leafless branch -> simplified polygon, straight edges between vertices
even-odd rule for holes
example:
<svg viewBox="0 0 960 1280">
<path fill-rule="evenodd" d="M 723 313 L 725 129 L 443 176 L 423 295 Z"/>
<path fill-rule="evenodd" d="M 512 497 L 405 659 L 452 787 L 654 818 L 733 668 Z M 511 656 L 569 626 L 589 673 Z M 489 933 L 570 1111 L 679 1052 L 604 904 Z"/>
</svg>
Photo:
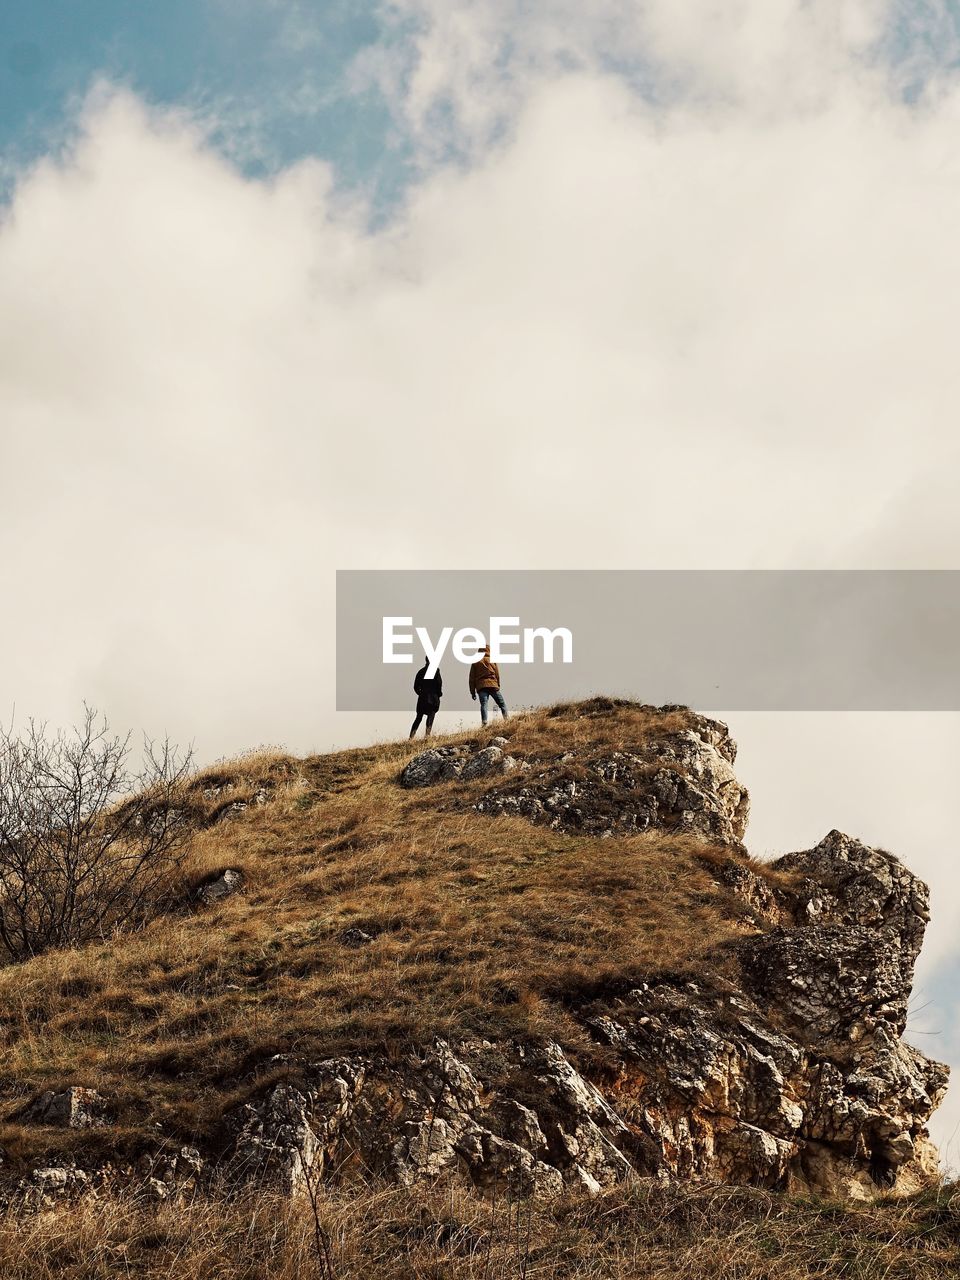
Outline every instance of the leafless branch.
<svg viewBox="0 0 960 1280">
<path fill-rule="evenodd" d="M 0 942 L 11 958 L 20 960 L 52 948 L 83 943 L 145 920 L 168 892 L 180 862 L 186 830 L 180 797 L 192 764 L 192 751 L 181 752 L 167 741 L 145 740 L 141 767 L 131 765 L 131 737 L 115 735 L 93 708 L 85 707 L 83 721 L 69 732 L 50 733 L 45 724 L 31 720 L 20 734 L 0 725 Z"/>
</svg>

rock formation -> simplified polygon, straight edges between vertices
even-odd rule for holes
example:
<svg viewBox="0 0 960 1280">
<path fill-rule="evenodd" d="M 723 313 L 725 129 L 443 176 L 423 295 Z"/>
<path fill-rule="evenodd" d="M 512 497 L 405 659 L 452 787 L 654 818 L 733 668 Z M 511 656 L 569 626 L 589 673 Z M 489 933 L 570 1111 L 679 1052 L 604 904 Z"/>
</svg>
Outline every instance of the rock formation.
<svg viewBox="0 0 960 1280">
<path fill-rule="evenodd" d="M 924 1126 L 946 1088 L 947 1070 L 902 1041 L 913 971 L 929 912 L 927 887 L 892 856 L 834 831 L 812 850 L 780 858 L 769 881 L 736 855 L 746 826 L 748 796 L 734 774 L 735 746 L 721 723 L 690 714 L 684 730 L 655 736 L 640 746 L 528 764 L 505 754 L 507 744 L 430 749 L 409 762 L 399 778 L 404 787 L 453 786 L 483 775 L 495 782 L 474 804 L 480 812 L 516 814 L 555 829 L 610 836 L 656 828 L 698 833 L 732 849 L 715 873 L 743 903 L 753 926 L 702 979 L 660 973 L 582 1014 L 583 1026 L 612 1054 L 616 1067 L 590 1083 L 559 1045 L 438 1041 L 400 1062 L 373 1055 L 314 1062 L 277 1061 L 293 1070 L 298 1082 L 279 1083 L 233 1118 L 235 1167 L 258 1175 L 272 1171 L 294 1190 L 310 1175 L 341 1176 L 358 1167 L 403 1183 L 455 1170 L 481 1186 L 498 1183 L 545 1195 L 574 1186 L 591 1190 L 637 1175 L 707 1179 L 867 1198 L 889 1190 L 908 1192 L 936 1175 L 936 1154 Z"/>
<path fill-rule="evenodd" d="M 731 843 L 742 842 L 749 811 L 748 796 L 733 771 L 737 748 L 722 723 L 687 712 L 683 729 L 653 735 L 649 740 L 628 749 L 594 751 L 581 756 L 569 753 L 536 768 L 503 753 L 503 747 L 485 747 L 469 755 L 469 748 L 444 748 L 415 757 L 400 775 L 403 785 L 428 785 L 458 777 L 463 780 L 499 772 L 516 776 L 487 792 L 476 805 L 479 811 L 492 815 L 516 814 L 544 826 L 580 834 L 627 835 L 650 829 L 686 830 Z M 443 750 L 461 752 L 460 758 L 442 758 Z"/>
<path fill-rule="evenodd" d="M 724 725 L 683 709 L 643 709 L 651 726 L 633 742 L 587 734 L 554 756 L 524 752 L 504 736 L 430 748 L 408 760 L 396 781 L 410 792 L 403 803 L 523 818 L 536 826 L 582 836 L 585 858 L 596 840 L 663 832 L 664 858 L 674 846 L 702 848 L 720 900 L 733 921 L 728 938 L 690 972 L 653 971 L 587 997 L 564 996 L 564 1014 L 577 1022 L 579 1051 L 550 1040 L 435 1038 L 415 1049 L 393 1047 L 336 1057 L 279 1055 L 239 1082 L 247 1101 L 228 1110 L 214 1150 L 167 1146 L 140 1169 L 146 1195 L 159 1200 L 180 1193 L 211 1172 L 302 1191 L 316 1178 L 382 1177 L 403 1184 L 452 1173 L 479 1185 L 551 1197 L 573 1188 L 591 1192 L 637 1176 L 729 1182 L 858 1198 L 911 1191 L 936 1177 L 937 1157 L 925 1127 L 947 1084 L 947 1070 L 903 1041 L 914 966 L 929 916 L 927 887 L 893 856 L 833 830 L 814 849 L 782 857 L 767 870 L 744 855 L 748 796 L 733 770 L 737 750 Z M 21 1123 L 82 1129 L 106 1124 L 111 1099 L 79 1086 L 38 1095 L 17 1112 Z M 18 1185 L 25 1203 L 43 1204 L 93 1185 L 83 1170 L 43 1165 Z M 214 911 L 244 883 L 242 873 L 231 868 L 208 877 L 195 899 Z M 375 943 L 372 934 L 355 922 L 330 941 L 361 954 Z"/>
</svg>

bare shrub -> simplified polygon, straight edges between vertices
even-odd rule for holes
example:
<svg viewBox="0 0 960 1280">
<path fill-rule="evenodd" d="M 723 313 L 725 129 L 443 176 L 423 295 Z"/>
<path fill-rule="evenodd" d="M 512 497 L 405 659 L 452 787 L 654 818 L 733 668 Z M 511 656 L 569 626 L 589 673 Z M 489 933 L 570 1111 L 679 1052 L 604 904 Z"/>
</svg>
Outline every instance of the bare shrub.
<svg viewBox="0 0 960 1280">
<path fill-rule="evenodd" d="M 31 721 L 22 734 L 0 727 L 0 942 L 11 958 L 21 960 L 53 948 L 81 944 L 143 921 L 163 898 L 179 865 L 186 832 L 179 798 L 191 765 L 192 752 L 181 753 L 167 741 L 145 741 L 140 766 L 131 762 L 131 735 L 116 736 L 95 710 L 86 706 L 82 723 L 67 733 L 49 734 L 46 725 Z"/>
</svg>

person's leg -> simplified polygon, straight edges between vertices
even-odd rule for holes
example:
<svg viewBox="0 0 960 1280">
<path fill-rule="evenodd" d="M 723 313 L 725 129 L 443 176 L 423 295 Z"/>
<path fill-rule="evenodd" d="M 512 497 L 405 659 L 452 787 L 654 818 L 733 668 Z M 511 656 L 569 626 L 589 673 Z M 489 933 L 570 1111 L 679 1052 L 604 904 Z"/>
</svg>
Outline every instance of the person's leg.
<svg viewBox="0 0 960 1280">
<path fill-rule="evenodd" d="M 427 714 L 425 730 L 425 736 L 429 737 L 431 734 L 435 716 L 436 713 L 432 713 Z"/>
<path fill-rule="evenodd" d="M 508 714 L 506 703 L 501 691 L 499 689 L 491 691 L 491 693 L 500 711 L 502 717 L 506 718 Z"/>
<path fill-rule="evenodd" d="M 412 739 L 416 734 L 423 717 L 421 713 L 418 712 L 412 726 L 409 736 Z M 429 725 L 428 727 L 428 733 L 429 731 Z"/>
<path fill-rule="evenodd" d="M 488 702 L 490 690 L 485 689 L 481 689 L 477 691 L 480 704 L 481 719 L 482 725 L 486 725 L 488 720 Z"/>
</svg>

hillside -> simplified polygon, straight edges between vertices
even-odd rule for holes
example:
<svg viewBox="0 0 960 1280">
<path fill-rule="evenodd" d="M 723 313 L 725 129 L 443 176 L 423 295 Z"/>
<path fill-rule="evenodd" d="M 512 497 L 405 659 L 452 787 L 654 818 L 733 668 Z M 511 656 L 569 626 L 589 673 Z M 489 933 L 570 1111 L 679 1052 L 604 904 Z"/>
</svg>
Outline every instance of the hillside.
<svg viewBox="0 0 960 1280">
<path fill-rule="evenodd" d="M 64 1248 L 56 1274 L 107 1276 L 66 1241 L 122 1237 L 127 1259 L 147 1203 L 163 1242 L 145 1274 L 186 1274 L 203 1248 L 211 1275 L 296 1275 L 292 1250 L 311 1247 L 283 1197 L 320 1196 L 326 1231 L 340 1234 L 339 1274 L 404 1274 L 396 1258 L 418 1256 L 408 1275 L 764 1275 L 763 1266 L 821 1238 L 860 1275 L 937 1275 L 957 1257 L 958 1217 L 952 1192 L 940 1189 L 926 1122 L 946 1086 L 946 1071 L 901 1041 L 914 964 L 928 914 L 926 888 L 892 856 L 833 831 L 814 849 L 760 865 L 744 849 L 748 804 L 725 726 L 688 711 L 600 699 L 538 711 L 484 731 L 426 744 L 394 743 L 301 760 L 264 752 L 207 770 L 192 780 L 180 815 L 190 829 L 186 884 L 175 903 L 141 931 L 0 969 L 0 1139 L 7 1210 L 0 1259 L 29 1258 L 36 1275 Z M 743 1225 L 741 1270 L 688 1271 L 697 1235 Z M 224 1270 L 250 1217 L 273 1206 L 277 1253 Z M 513 1270 L 489 1215 L 499 1196 L 518 1239 L 543 1250 L 539 1272 Z M 54 1204 L 60 1213 L 24 1253 L 25 1211 Z M 374 1247 L 370 1234 L 388 1217 L 396 1224 Z M 259 1207 L 230 1217 L 254 1190 Z M 564 1250 L 569 1245 L 569 1269 L 548 1270 Z M 710 1184 L 750 1185 L 739 1194 Z"/>
</svg>

